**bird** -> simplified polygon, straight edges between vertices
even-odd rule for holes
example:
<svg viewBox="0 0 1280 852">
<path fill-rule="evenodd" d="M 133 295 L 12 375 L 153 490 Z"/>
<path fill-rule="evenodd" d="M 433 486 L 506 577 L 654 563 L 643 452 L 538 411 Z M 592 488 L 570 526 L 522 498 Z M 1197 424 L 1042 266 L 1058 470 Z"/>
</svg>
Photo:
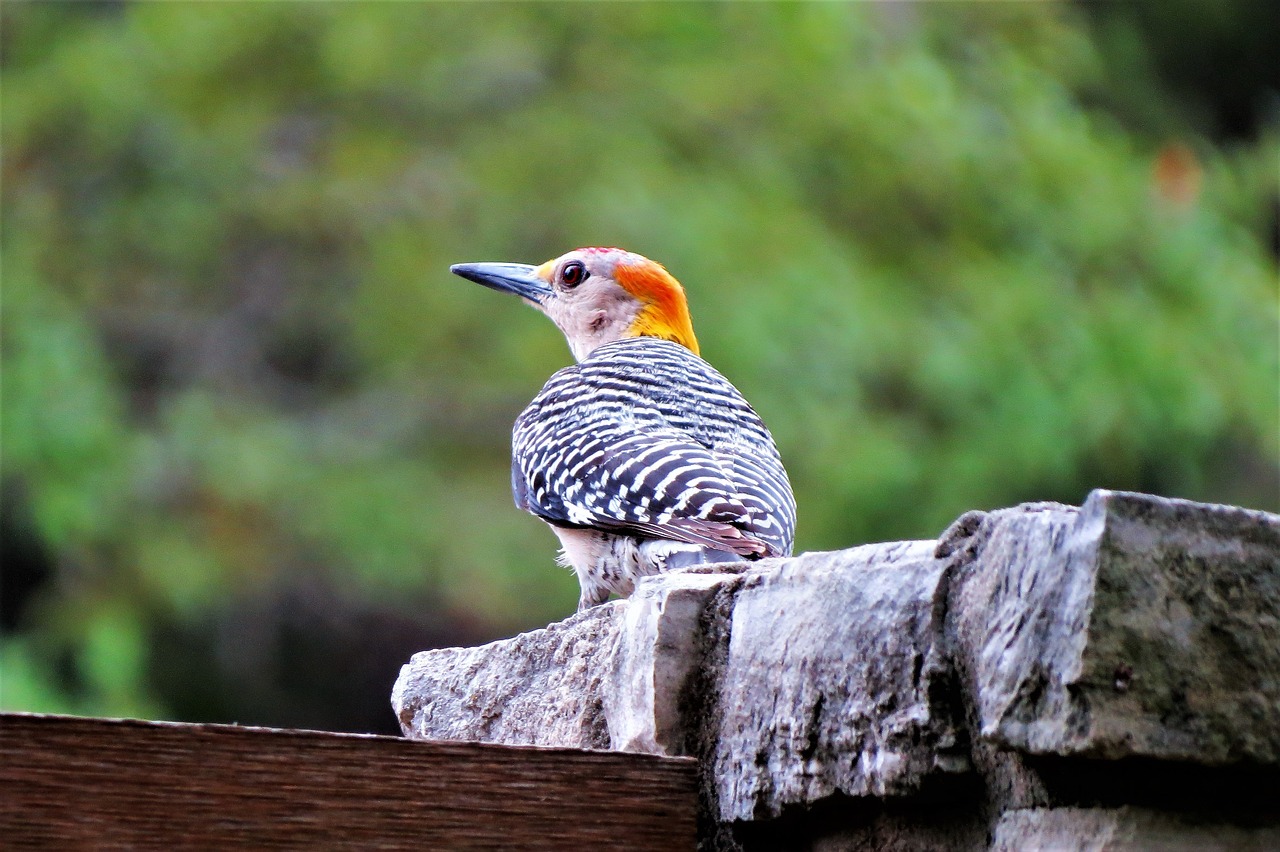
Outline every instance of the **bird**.
<svg viewBox="0 0 1280 852">
<path fill-rule="evenodd" d="M 628 597 L 641 577 L 706 563 L 749 561 L 791 554 L 796 523 L 796 500 L 774 439 L 761 418 L 729 380 L 701 357 L 683 286 L 659 263 L 617 247 L 579 248 L 540 265 L 504 262 L 452 264 L 450 272 L 492 289 L 517 296 L 546 315 L 563 332 L 576 363 L 554 373 L 515 421 L 512 434 L 512 492 L 517 507 L 545 521 L 561 542 L 560 564 L 573 569 L 580 583 L 579 613 L 613 596 Z"/>
</svg>

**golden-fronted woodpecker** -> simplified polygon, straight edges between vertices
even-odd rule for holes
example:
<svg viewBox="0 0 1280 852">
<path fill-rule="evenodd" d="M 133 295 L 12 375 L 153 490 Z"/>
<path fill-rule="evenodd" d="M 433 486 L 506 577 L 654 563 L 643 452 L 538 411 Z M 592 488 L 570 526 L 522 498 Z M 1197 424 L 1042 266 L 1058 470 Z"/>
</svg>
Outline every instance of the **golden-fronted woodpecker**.
<svg viewBox="0 0 1280 852">
<path fill-rule="evenodd" d="M 563 331 L 577 364 L 556 372 L 514 423 L 512 483 L 516 505 L 544 520 L 561 540 L 561 563 L 574 568 L 581 585 L 579 611 L 602 602 L 612 593 L 627 596 L 639 577 L 696 564 L 790 555 L 797 513 L 792 490 L 773 438 L 760 418 L 732 384 L 699 356 L 684 290 L 661 264 L 618 248 L 584 248 L 537 266 L 513 263 L 454 264 L 451 271 L 467 279 L 518 296 L 547 315 Z"/>
</svg>

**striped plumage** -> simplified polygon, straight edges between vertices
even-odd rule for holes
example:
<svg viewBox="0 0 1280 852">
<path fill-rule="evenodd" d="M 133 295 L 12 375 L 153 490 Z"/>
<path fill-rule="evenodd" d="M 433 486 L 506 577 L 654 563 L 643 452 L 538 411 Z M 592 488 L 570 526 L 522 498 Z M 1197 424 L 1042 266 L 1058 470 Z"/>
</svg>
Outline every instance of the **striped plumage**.
<svg viewBox="0 0 1280 852">
<path fill-rule="evenodd" d="M 621 340 L 597 347 L 583 362 L 557 372 L 518 418 L 513 433 L 513 489 L 517 505 L 554 525 L 688 544 L 744 559 L 790 554 L 795 524 L 795 507 L 788 480 L 772 438 L 760 418 L 731 383 L 697 355 L 674 342 L 642 337 Z M 628 593 L 635 578 L 669 566 L 635 564 L 596 584 L 609 592 Z M 596 567 L 607 575 L 608 565 Z"/>
<path fill-rule="evenodd" d="M 733 561 L 791 554 L 796 515 L 793 495 L 773 439 L 761 419 L 732 384 L 698 355 L 681 288 L 661 267 L 637 255 L 615 249 L 576 251 L 538 269 L 510 264 L 476 264 L 454 267 L 454 271 L 492 287 L 516 292 L 549 314 L 565 333 L 579 363 L 555 373 L 514 424 L 512 482 L 516 505 L 546 521 L 562 541 L 564 562 L 575 569 L 582 588 L 579 609 L 604 601 L 612 593 L 628 595 L 640 576 L 705 562 Z M 679 300 L 650 311 L 655 285 L 663 298 Z"/>
</svg>

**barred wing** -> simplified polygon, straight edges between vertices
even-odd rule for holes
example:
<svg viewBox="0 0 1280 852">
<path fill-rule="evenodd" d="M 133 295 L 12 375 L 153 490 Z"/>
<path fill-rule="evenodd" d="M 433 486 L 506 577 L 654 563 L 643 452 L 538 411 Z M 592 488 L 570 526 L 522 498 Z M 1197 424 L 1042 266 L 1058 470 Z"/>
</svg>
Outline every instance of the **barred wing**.
<svg viewBox="0 0 1280 852">
<path fill-rule="evenodd" d="M 691 352 L 675 344 L 649 339 L 632 339 L 603 346 L 582 363 L 556 373 L 517 421 L 513 437 L 513 490 L 517 505 L 555 524 L 691 542 L 749 557 L 789 554 L 795 519 L 794 499 L 772 439 L 757 415 L 726 379 Z"/>
</svg>

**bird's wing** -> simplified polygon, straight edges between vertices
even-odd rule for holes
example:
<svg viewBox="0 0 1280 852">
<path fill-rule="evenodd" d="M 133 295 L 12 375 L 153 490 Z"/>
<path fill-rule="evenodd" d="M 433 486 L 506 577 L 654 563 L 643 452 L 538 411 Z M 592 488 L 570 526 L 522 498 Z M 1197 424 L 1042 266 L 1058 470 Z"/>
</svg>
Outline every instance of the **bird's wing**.
<svg viewBox="0 0 1280 852">
<path fill-rule="evenodd" d="M 739 492 L 729 469 L 716 454 L 677 428 L 629 418 L 601 426 L 568 410 L 557 419 L 554 441 L 544 441 L 525 453 L 516 452 L 513 464 L 513 488 L 518 506 L 553 523 L 689 542 L 746 556 L 776 555 L 778 549 L 754 532 L 757 517 L 768 513 L 749 504 L 757 501 Z M 518 447 L 522 436 L 519 421 L 515 439 Z"/>
<path fill-rule="evenodd" d="M 738 497 L 752 518 L 751 528 L 754 535 L 770 543 L 779 555 L 790 555 L 796 524 L 796 505 L 789 480 L 776 451 L 762 452 L 760 448 L 731 444 L 716 446 L 715 454 L 727 471 L 738 492 Z"/>
<path fill-rule="evenodd" d="M 732 384 L 698 356 L 676 343 L 637 337 L 600 346 L 587 360 L 555 373 L 516 421 L 513 437 L 513 489 L 517 505 L 555 524 L 596 528 L 648 537 L 686 541 L 745 555 L 784 555 L 790 553 L 796 507 L 776 447 L 763 422 Z"/>
</svg>

